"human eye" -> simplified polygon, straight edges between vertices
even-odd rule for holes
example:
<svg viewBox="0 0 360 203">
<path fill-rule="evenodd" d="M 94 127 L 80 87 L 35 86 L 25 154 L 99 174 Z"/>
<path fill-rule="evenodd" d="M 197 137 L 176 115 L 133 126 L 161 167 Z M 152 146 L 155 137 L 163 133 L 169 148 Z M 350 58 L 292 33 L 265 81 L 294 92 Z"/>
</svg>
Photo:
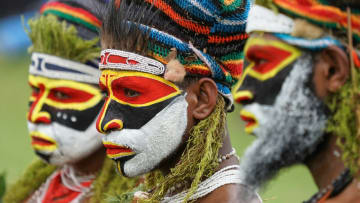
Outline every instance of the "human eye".
<svg viewBox="0 0 360 203">
<path fill-rule="evenodd" d="M 53 90 L 53 93 L 54 97 L 60 100 L 62 100 L 69 99 L 71 96 L 63 92 L 57 90 Z"/>
<path fill-rule="evenodd" d="M 134 90 L 127 88 L 123 88 L 124 92 L 124 95 L 127 97 L 132 98 L 136 97 L 140 95 L 140 93 Z"/>
</svg>

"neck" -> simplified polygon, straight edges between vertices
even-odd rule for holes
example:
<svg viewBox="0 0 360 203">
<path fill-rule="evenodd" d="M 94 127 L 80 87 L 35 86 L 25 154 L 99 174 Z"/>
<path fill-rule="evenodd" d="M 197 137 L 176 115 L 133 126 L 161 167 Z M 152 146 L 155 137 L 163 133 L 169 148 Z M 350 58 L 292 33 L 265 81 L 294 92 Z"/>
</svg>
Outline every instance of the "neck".
<svg viewBox="0 0 360 203">
<path fill-rule="evenodd" d="M 221 148 L 219 150 L 219 156 L 222 156 L 228 154 L 232 151 L 232 147 L 231 143 L 230 138 L 227 127 L 226 126 L 225 134 L 223 140 L 223 144 Z M 239 163 L 239 161 L 236 156 L 231 156 L 230 158 L 221 162 L 217 170 L 217 171 L 228 166 L 233 165 L 238 165 Z"/>
<path fill-rule="evenodd" d="M 340 150 L 336 143 L 336 136 L 332 135 L 327 135 L 326 141 L 318 147 L 319 149 L 315 155 L 305 163 L 309 169 L 318 188 L 321 190 L 325 188 L 329 185 L 346 169 L 342 161 L 341 156 L 342 155 Z M 359 183 L 356 179 L 346 187 L 341 193 L 334 197 L 325 201 L 331 203 L 346 203 L 359 202 L 360 198 L 359 189 L 358 185 Z"/>
<path fill-rule="evenodd" d="M 333 180 L 336 179 L 345 168 L 343 163 L 341 159 L 341 151 L 336 144 L 336 136 L 330 135 L 325 135 L 326 139 L 318 148 L 317 152 L 305 163 L 309 169 L 316 184 L 319 190 L 323 189 L 332 183 Z"/>
<path fill-rule="evenodd" d="M 75 168 L 75 169 L 77 173 L 82 174 L 93 174 L 99 171 L 102 167 L 104 160 L 106 156 L 105 148 L 103 147 L 101 147 L 88 156 L 81 160 L 71 165 Z"/>
</svg>

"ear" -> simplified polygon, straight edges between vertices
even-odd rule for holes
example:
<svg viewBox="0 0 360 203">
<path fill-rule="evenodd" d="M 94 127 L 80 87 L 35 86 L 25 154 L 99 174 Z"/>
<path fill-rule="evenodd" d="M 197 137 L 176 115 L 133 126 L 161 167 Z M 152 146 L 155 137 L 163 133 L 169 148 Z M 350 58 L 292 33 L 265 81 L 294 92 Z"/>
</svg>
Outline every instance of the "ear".
<svg viewBox="0 0 360 203">
<path fill-rule="evenodd" d="M 189 95 L 192 95 L 193 98 L 191 103 L 192 103 L 191 113 L 194 118 L 198 120 L 202 120 L 206 118 L 212 113 L 215 108 L 217 100 L 217 87 L 215 83 L 212 79 L 208 78 L 202 78 L 190 88 L 188 90 Z"/>
<path fill-rule="evenodd" d="M 318 96 L 323 99 L 328 95 L 337 91 L 342 87 L 347 80 L 349 76 L 350 69 L 349 60 L 347 54 L 340 48 L 336 46 L 331 46 L 321 51 L 317 58 L 315 62 L 314 77 L 315 90 L 317 95 Z"/>
</svg>

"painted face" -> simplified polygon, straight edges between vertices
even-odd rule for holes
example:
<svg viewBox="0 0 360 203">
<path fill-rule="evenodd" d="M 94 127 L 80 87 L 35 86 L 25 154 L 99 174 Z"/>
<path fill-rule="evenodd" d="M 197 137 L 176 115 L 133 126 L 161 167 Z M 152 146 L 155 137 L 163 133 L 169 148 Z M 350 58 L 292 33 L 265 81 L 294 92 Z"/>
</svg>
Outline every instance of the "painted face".
<svg viewBox="0 0 360 203">
<path fill-rule="evenodd" d="M 268 180 L 272 178 L 281 168 L 303 162 L 316 148 L 323 136 L 323 132 L 327 119 L 324 105 L 315 95 L 312 90 L 313 59 L 310 54 L 305 51 L 302 52 L 296 48 L 278 40 L 261 37 L 251 37 L 246 45 L 245 51 L 246 57 L 245 61 L 246 65 L 245 73 L 242 84 L 238 86 L 235 95 L 235 99 L 244 105 L 240 113 L 242 118 L 247 122 L 246 131 L 256 135 L 258 139 L 247 149 L 241 163 L 241 170 L 244 176 L 245 184 L 255 187 L 259 187 Z"/>
<path fill-rule="evenodd" d="M 108 156 L 117 162 L 118 170 L 127 176 L 131 177 L 146 173 L 153 169 L 163 160 L 176 151 L 180 144 L 187 125 L 187 104 L 185 97 L 177 86 L 159 76 L 147 73 L 131 71 L 123 71 L 103 70 L 100 79 L 100 86 L 108 95 L 103 108 L 97 122 L 97 131 L 108 134 L 103 139 L 103 143 L 107 150 Z"/>
<path fill-rule="evenodd" d="M 263 105 L 273 105 L 277 96 L 280 91 L 284 81 L 291 71 L 293 63 L 301 54 L 300 50 L 292 46 L 286 44 L 278 40 L 273 40 L 260 37 L 251 37 L 247 42 L 244 51 L 246 59 L 245 58 L 244 75 L 241 82 L 235 87 L 235 92 L 234 99 L 239 103 L 245 104 L 250 103 L 257 103 Z M 258 120 L 254 114 L 243 109 L 240 114 L 242 119 L 247 122 L 245 130 L 248 133 L 252 133 L 254 129 L 259 126 Z"/>
<path fill-rule="evenodd" d="M 52 79 L 39 76 L 29 75 L 29 83 L 33 90 L 30 99 L 30 108 L 27 116 L 28 120 L 28 127 L 32 141 L 32 146 L 36 153 L 47 162 L 57 165 L 62 165 L 66 163 L 75 162 L 89 155 L 101 146 L 101 137 L 95 128 L 95 119 L 99 112 L 103 103 L 103 97 L 99 89 L 89 84 L 66 80 Z"/>
</svg>

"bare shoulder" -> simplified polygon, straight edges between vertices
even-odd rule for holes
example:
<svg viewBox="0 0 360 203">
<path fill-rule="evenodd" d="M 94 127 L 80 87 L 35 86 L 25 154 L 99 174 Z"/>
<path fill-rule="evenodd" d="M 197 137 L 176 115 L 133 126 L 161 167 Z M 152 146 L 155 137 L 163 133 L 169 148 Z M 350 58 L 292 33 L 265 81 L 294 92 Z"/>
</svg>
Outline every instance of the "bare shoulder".
<svg viewBox="0 0 360 203">
<path fill-rule="evenodd" d="M 246 187 L 244 185 L 238 184 L 228 184 L 218 188 L 209 194 L 202 198 L 197 200 L 196 202 L 199 203 L 251 203 L 260 203 L 262 202 L 257 195 L 257 194 L 250 190 Z"/>
</svg>

